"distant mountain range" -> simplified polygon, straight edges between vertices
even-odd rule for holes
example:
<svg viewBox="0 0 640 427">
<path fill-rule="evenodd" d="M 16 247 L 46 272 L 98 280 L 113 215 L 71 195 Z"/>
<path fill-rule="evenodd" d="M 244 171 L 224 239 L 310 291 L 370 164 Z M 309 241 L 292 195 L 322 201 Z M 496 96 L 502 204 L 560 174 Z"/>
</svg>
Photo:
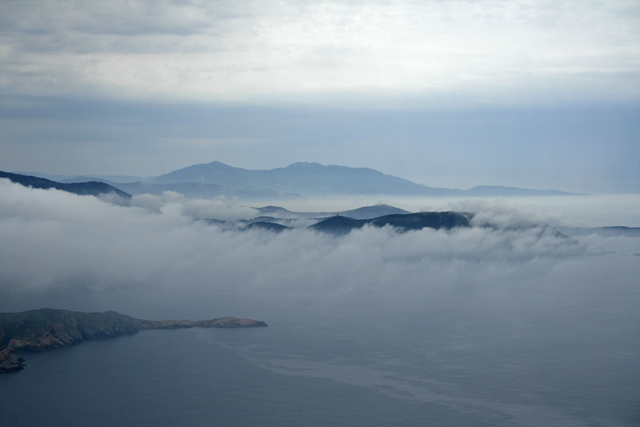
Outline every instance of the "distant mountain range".
<svg viewBox="0 0 640 427">
<path fill-rule="evenodd" d="M 353 168 L 341 166 L 326 166 L 315 163 L 295 163 L 285 168 L 280 168 L 269 170 L 251 170 L 232 167 L 219 162 L 195 165 L 157 177 L 151 182 L 165 184 L 183 182 L 213 183 L 233 188 L 264 188 L 286 192 L 299 193 L 307 195 L 326 194 L 390 194 L 407 195 L 419 193 L 427 187 L 368 168 Z"/>
<path fill-rule="evenodd" d="M 390 226 L 399 231 L 418 230 L 423 228 L 448 229 L 459 227 L 469 227 L 473 214 L 457 212 L 425 212 L 413 213 L 385 204 L 380 204 L 339 212 L 293 212 L 278 206 L 269 206 L 254 208 L 261 214 L 253 219 L 240 221 L 245 229 L 261 229 L 278 232 L 296 227 L 296 221 L 317 220 L 309 229 L 340 235 L 368 225 L 376 227 Z M 285 195 L 296 197 L 294 193 L 286 193 L 265 189 L 249 189 L 239 190 L 207 183 L 177 183 L 159 184 L 138 181 L 134 183 L 115 184 L 134 189 L 136 194 L 146 193 L 159 194 L 167 190 L 192 193 L 198 188 L 202 197 L 223 194 L 251 198 L 264 196 L 279 197 Z M 0 178 L 5 178 L 28 187 L 43 189 L 53 188 L 79 195 L 90 195 L 95 196 L 114 193 L 123 198 L 130 199 L 131 195 L 109 184 L 97 181 L 62 183 L 43 178 L 0 171 Z M 607 237 L 619 236 L 640 237 L 640 227 L 611 226 L 586 228 L 572 227 L 557 227 L 555 232 L 564 237 L 568 236 L 575 237 L 596 234 Z M 496 195 L 539 195 L 542 191 L 501 187 L 476 187 L 466 192 Z M 311 169 L 325 173 L 333 168 L 338 168 L 344 176 L 348 174 L 346 170 L 351 168 L 324 166 L 315 164 Z M 212 218 L 200 218 L 210 224 L 224 224 L 227 222 Z M 392 182 L 397 182 L 406 187 L 408 181 L 389 176 Z M 371 169 L 364 169 L 364 174 L 387 176 Z M 548 190 L 546 194 L 574 194 Z M 220 163 L 215 162 L 214 169 L 219 168 Z M 246 171 L 250 172 L 272 172 L 270 171 Z M 164 176 L 157 179 L 169 179 Z M 236 169 L 223 165 L 227 168 Z"/>
<path fill-rule="evenodd" d="M 269 170 L 251 170 L 234 167 L 215 161 L 210 163 L 194 165 L 159 176 L 150 182 L 157 184 L 195 183 L 214 184 L 237 189 L 250 188 L 268 189 L 280 192 L 308 195 L 343 194 L 422 196 L 499 196 L 564 195 L 576 194 L 553 190 L 537 190 L 498 186 L 480 186 L 467 190 L 436 188 L 416 183 L 368 168 L 355 168 L 331 165 L 327 166 L 317 163 L 297 162 L 286 167 Z"/>
<path fill-rule="evenodd" d="M 334 195 L 383 195 L 406 196 L 482 197 L 529 196 L 570 195 L 577 194 L 555 190 L 539 190 L 500 186 L 479 186 L 466 190 L 429 187 L 371 169 L 302 162 L 294 163 L 286 167 L 267 170 L 253 170 L 234 167 L 215 161 L 210 163 L 194 165 L 153 178 L 145 178 L 124 182 L 127 176 L 72 176 L 35 174 L 39 176 L 65 183 L 77 183 L 81 181 L 100 181 L 133 195 L 140 194 L 161 194 L 165 191 L 174 191 L 193 198 L 209 198 L 222 196 L 246 200 L 283 200 L 300 198 L 304 196 Z"/>
</svg>

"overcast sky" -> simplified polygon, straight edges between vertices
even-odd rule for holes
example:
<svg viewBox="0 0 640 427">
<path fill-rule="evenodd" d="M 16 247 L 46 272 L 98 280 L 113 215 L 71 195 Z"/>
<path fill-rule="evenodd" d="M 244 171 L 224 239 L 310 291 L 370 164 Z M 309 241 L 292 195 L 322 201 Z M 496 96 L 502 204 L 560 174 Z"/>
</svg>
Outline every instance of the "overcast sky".
<svg viewBox="0 0 640 427">
<path fill-rule="evenodd" d="M 0 6 L 0 170 L 69 174 L 157 175 L 193 164 L 221 161 L 238 167 L 268 169 L 302 161 L 373 168 L 431 186 L 467 188 L 477 185 L 504 185 L 588 192 L 640 192 L 640 3 L 636 1 L 480 1 L 361 2 L 245 1 L 241 2 L 141 1 L 54 1 L 1 1 Z"/>
</svg>

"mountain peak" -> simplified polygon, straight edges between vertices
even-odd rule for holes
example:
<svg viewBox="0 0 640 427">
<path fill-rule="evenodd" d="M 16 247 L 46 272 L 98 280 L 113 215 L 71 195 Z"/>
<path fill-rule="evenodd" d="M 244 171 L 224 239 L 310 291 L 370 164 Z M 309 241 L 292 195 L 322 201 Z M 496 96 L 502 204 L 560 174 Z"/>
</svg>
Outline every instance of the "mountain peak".
<svg viewBox="0 0 640 427">
<path fill-rule="evenodd" d="M 213 161 L 207 164 L 201 164 L 204 165 L 208 166 L 225 167 L 231 168 L 233 167 L 219 161 Z"/>
<path fill-rule="evenodd" d="M 284 168 L 287 169 L 319 169 L 325 167 L 325 166 L 319 163 L 315 162 L 295 162 Z"/>
<path fill-rule="evenodd" d="M 63 191 L 79 195 L 87 195 L 98 196 L 102 194 L 107 194 L 114 193 L 126 199 L 132 198 L 130 194 L 124 192 L 117 188 L 103 182 L 95 181 L 96 180 L 70 183 L 62 183 L 38 177 L 25 175 L 16 174 L 0 171 L 0 178 L 6 178 L 15 183 L 28 187 L 43 189 L 48 189 L 52 188 Z"/>
</svg>

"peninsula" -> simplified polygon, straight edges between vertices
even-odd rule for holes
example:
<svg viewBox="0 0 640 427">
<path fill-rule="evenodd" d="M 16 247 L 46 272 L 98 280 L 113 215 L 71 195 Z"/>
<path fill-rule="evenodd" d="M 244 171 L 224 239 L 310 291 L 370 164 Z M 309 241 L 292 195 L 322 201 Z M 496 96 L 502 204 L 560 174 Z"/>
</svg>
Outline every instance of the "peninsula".
<svg viewBox="0 0 640 427">
<path fill-rule="evenodd" d="M 13 354 L 14 351 L 46 351 L 77 344 L 89 340 L 130 335 L 146 329 L 173 329 L 199 327 L 208 328 L 228 328 L 267 327 L 266 322 L 232 317 L 217 318 L 209 320 L 196 321 L 182 320 L 171 320 L 155 321 L 138 319 L 112 311 L 90 313 L 44 308 L 43 309 L 14 313 L 0 313 L 0 374 L 22 370 L 26 365 L 24 359 Z"/>
</svg>

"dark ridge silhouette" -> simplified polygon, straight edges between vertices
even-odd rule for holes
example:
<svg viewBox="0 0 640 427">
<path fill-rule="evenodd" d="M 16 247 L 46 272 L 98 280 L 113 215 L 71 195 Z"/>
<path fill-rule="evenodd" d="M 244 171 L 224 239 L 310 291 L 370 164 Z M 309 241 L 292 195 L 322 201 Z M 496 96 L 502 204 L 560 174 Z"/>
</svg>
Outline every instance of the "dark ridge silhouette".
<svg viewBox="0 0 640 427">
<path fill-rule="evenodd" d="M 248 229 L 259 229 L 271 231 L 276 232 L 281 232 L 292 228 L 277 223 L 264 221 L 258 221 L 250 224 L 243 228 Z"/>
<path fill-rule="evenodd" d="M 340 212 L 339 214 L 345 216 L 355 219 L 370 219 L 377 218 L 383 216 L 397 214 L 403 214 L 401 215 L 411 214 L 411 212 L 398 208 L 385 204 L 362 207 L 356 209 L 345 211 Z"/>
<path fill-rule="evenodd" d="M 383 227 L 389 225 L 399 229 L 410 230 L 418 230 L 424 228 L 442 229 L 441 228 L 449 229 L 457 227 L 470 227 L 470 222 L 471 214 L 462 213 L 449 211 L 450 212 L 424 212 L 404 215 L 398 214 L 388 215 L 368 220 L 367 223 L 378 227 Z"/>
<path fill-rule="evenodd" d="M 347 217 L 337 215 L 321 221 L 309 227 L 314 230 L 337 235 L 347 234 L 354 229 L 362 228 L 366 224 L 367 220 L 359 220 Z"/>
<path fill-rule="evenodd" d="M 472 214 L 467 213 L 451 212 L 424 212 L 404 215 L 400 214 L 387 215 L 376 218 L 365 220 L 358 220 L 341 216 L 336 216 L 323 220 L 309 228 L 323 232 L 339 235 L 346 234 L 354 229 L 361 228 L 366 225 L 371 225 L 377 227 L 391 226 L 401 232 L 412 230 L 419 230 L 424 228 L 443 229 L 451 229 L 457 227 L 469 227 Z"/>
<path fill-rule="evenodd" d="M 6 178 L 16 183 L 29 187 L 40 189 L 56 189 L 79 195 L 88 195 L 97 196 L 101 194 L 107 194 L 114 193 L 119 196 L 126 199 L 130 199 L 131 195 L 106 183 L 95 181 L 79 183 L 61 183 L 38 177 L 16 174 L 0 171 L 0 178 Z"/>
</svg>

